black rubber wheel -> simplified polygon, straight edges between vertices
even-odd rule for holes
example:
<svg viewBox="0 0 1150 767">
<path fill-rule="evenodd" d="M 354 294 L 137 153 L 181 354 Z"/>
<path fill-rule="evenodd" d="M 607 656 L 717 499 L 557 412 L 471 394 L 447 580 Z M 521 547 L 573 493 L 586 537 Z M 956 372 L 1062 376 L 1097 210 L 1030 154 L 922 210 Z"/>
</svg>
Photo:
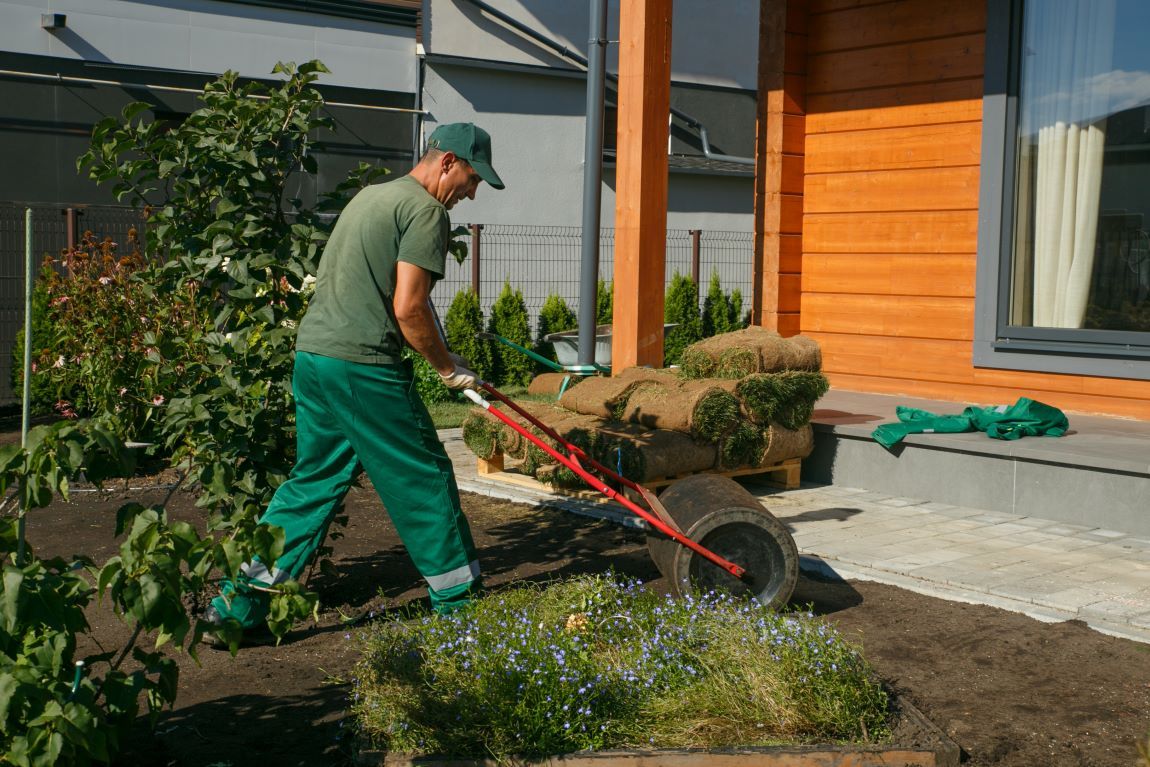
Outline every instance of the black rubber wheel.
<svg viewBox="0 0 1150 767">
<path fill-rule="evenodd" d="M 780 607 L 790 598 L 798 578 L 798 551 L 787 528 L 767 511 L 757 498 L 731 478 L 710 474 L 691 476 L 675 482 L 662 492 L 660 500 L 668 513 L 692 540 L 747 570 L 747 575 L 741 580 L 662 534 L 654 532 L 648 535 L 648 548 L 652 559 L 662 574 L 670 580 L 672 591 L 678 595 L 722 589 L 732 593 L 748 595 L 773 607 Z"/>
<path fill-rule="evenodd" d="M 775 517 L 764 510 L 738 508 L 716 511 L 700 520 L 687 531 L 687 537 L 726 559 L 745 568 L 744 578 L 737 578 L 687 547 L 679 545 L 668 577 L 676 594 L 704 594 L 712 590 L 750 597 L 773 609 L 785 605 L 794 591 L 799 575 L 799 554 L 790 533 Z"/>
</svg>

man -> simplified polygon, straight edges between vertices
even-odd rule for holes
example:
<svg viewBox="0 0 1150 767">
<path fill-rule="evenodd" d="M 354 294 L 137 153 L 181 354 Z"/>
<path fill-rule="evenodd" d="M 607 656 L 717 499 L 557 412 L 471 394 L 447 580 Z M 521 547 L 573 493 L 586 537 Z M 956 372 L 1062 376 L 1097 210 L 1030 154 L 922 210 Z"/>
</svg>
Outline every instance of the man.
<svg viewBox="0 0 1150 767">
<path fill-rule="evenodd" d="M 293 381 L 297 419 L 297 461 L 288 480 L 279 488 L 260 522 L 284 528 L 285 549 L 271 570 L 258 560 L 245 566 L 242 578 L 225 584 L 204 615 L 216 627 L 233 620 L 246 630 L 263 626 L 269 609 L 267 588 L 300 575 L 325 536 L 329 525 L 361 464 L 370 478 L 418 570 L 427 581 L 432 608 L 443 614 L 466 604 L 480 587 L 480 574 L 469 526 L 462 512 L 452 466 L 413 384 L 412 365 L 400 357 L 406 344 L 427 359 L 450 389 L 476 388 L 477 378 L 462 359 L 448 353 L 428 297 L 435 280 L 442 278 L 450 236 L 449 212 L 460 199 L 473 199 L 481 181 L 499 190 L 505 186 L 491 165 L 490 135 L 469 122 L 439 125 L 429 137 L 427 151 L 408 176 L 362 189 L 342 211 L 319 265 L 314 295 L 299 327 Z"/>
</svg>

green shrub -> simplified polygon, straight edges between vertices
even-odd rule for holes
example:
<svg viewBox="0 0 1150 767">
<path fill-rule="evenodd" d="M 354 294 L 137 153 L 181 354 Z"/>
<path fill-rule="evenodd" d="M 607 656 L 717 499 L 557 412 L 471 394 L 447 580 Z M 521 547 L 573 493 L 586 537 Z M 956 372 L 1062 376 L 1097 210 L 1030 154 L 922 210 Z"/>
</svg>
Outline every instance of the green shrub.
<svg viewBox="0 0 1150 767">
<path fill-rule="evenodd" d="M 599 280 L 597 285 L 596 304 L 596 324 L 611 324 L 613 317 L 613 283 L 603 281 Z"/>
<path fill-rule="evenodd" d="M 353 711 L 361 732 L 377 746 L 390 751 L 459 759 L 537 757 L 588 750 L 636 748 L 733 748 L 789 742 L 868 741 L 888 734 L 888 699 L 874 673 L 855 648 L 823 620 L 808 614 L 779 615 L 756 603 L 714 593 L 680 601 L 610 576 L 586 576 L 547 586 L 523 585 L 484 596 L 467 610 L 445 617 L 418 614 L 376 624 L 365 637 L 363 658 L 357 668 Z"/>
<path fill-rule="evenodd" d="M 697 288 L 694 282 L 689 276 L 685 276 L 676 271 L 673 276 L 665 301 L 664 318 L 666 323 L 677 323 L 675 327 L 668 332 L 664 347 L 664 365 L 678 364 L 684 349 L 702 338 L 702 320 L 699 313 Z"/>
<path fill-rule="evenodd" d="M 492 306 L 488 327 L 489 331 L 525 348 L 531 348 L 531 340 L 527 308 L 521 290 L 512 288 L 509 281 L 505 281 L 504 287 Z M 502 343 L 494 345 L 494 370 L 492 376 L 499 386 L 527 386 L 531 381 L 535 362 L 522 353 Z"/>
<path fill-rule="evenodd" d="M 445 331 L 451 351 L 467 359 L 472 365 L 472 370 L 485 380 L 491 375 L 493 366 L 493 354 L 491 343 L 477 338 L 477 334 L 483 331 L 483 314 L 478 296 L 469 287 L 459 291 L 454 298 L 445 316 Z"/>
<path fill-rule="evenodd" d="M 437 404 L 454 400 L 457 395 L 443 384 L 441 377 L 438 373 L 422 355 L 406 346 L 403 351 L 403 358 L 412 361 L 415 387 L 425 405 Z"/>
<path fill-rule="evenodd" d="M 552 333 L 573 329 L 577 327 L 577 318 L 575 312 L 571 309 L 563 298 L 555 294 L 551 294 L 545 300 L 540 310 L 538 318 L 537 342 L 535 350 L 538 354 L 557 362 L 553 344 L 545 341 L 544 337 Z"/>
<path fill-rule="evenodd" d="M 33 374 L 30 379 L 30 407 L 32 415 L 46 415 L 54 412 L 55 403 L 62 399 L 72 400 L 71 396 L 60 396 L 55 384 L 45 369 L 44 359 L 52 359 L 52 366 L 59 357 L 51 358 L 51 340 L 53 336 L 53 326 L 48 314 L 50 297 L 48 272 L 52 270 L 53 257 L 47 256 L 33 287 L 31 302 L 32 351 L 31 358 Z M 13 342 L 11 383 L 13 392 L 22 397 L 25 338 L 25 328 L 21 327 Z"/>
</svg>

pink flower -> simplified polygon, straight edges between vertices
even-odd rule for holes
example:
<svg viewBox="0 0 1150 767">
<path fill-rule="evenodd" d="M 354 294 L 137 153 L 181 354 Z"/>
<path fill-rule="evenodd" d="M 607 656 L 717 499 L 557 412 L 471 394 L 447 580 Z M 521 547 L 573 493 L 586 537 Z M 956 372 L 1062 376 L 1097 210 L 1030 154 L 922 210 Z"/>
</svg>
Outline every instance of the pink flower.
<svg viewBox="0 0 1150 767">
<path fill-rule="evenodd" d="M 127 387 L 121 387 L 118 392 L 121 397 L 125 396 L 127 391 Z"/>
<path fill-rule="evenodd" d="M 157 407 L 163 405 L 166 399 L 161 395 L 157 395 L 152 398 L 152 404 Z"/>
<path fill-rule="evenodd" d="M 60 355 L 53 365 L 54 368 L 63 368 L 65 365 L 65 359 L 63 355 Z"/>
</svg>

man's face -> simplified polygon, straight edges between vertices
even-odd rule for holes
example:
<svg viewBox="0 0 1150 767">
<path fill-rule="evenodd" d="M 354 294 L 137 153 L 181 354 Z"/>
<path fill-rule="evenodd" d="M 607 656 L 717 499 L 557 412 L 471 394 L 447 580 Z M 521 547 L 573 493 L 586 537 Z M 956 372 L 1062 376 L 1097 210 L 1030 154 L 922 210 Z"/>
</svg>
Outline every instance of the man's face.
<svg viewBox="0 0 1150 767">
<path fill-rule="evenodd" d="M 437 198 L 449 211 L 461 198 L 474 199 L 478 185 L 482 180 L 469 163 L 453 154 L 449 153 L 444 155 L 441 170 L 440 192 Z"/>
</svg>

